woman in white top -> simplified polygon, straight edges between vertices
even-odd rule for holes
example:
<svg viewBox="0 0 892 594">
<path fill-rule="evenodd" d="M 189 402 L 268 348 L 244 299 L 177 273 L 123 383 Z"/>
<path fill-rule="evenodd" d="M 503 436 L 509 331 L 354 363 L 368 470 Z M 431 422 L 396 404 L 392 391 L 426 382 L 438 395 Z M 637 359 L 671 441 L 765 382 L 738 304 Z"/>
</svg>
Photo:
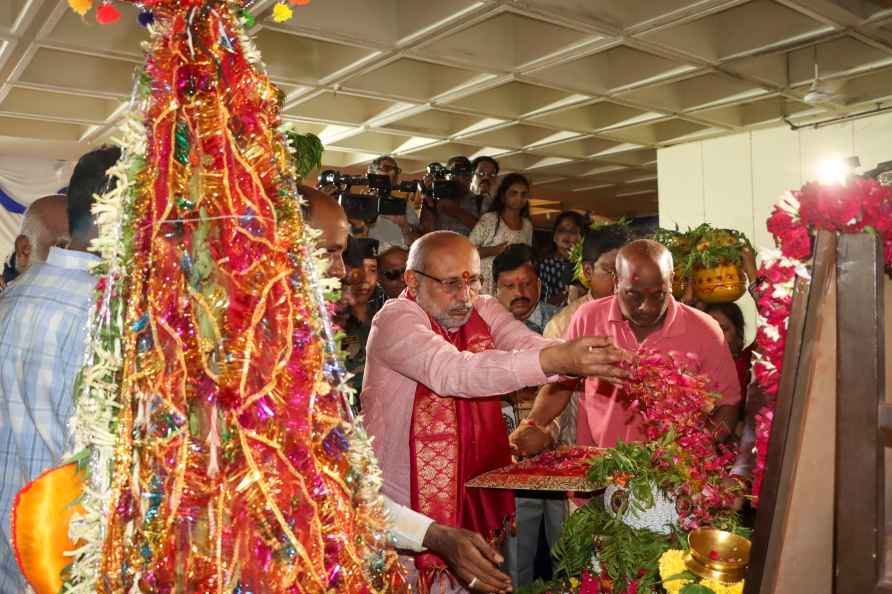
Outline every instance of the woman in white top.
<svg viewBox="0 0 892 594">
<path fill-rule="evenodd" d="M 482 294 L 493 294 L 492 265 L 493 259 L 504 251 L 508 245 L 520 243 L 532 246 L 533 228 L 529 212 L 530 185 L 526 176 L 513 172 L 502 179 L 489 211 L 483 214 L 469 236 L 470 240 L 478 249 L 481 260 L 481 274 L 483 278 Z"/>
</svg>

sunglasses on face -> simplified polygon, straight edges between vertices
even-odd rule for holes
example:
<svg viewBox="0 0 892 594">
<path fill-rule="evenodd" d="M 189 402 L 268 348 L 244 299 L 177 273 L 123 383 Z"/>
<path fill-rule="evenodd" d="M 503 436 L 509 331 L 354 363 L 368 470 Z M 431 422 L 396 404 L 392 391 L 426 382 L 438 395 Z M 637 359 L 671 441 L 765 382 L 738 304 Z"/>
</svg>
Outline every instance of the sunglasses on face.
<svg viewBox="0 0 892 594">
<path fill-rule="evenodd" d="M 401 269 L 386 269 L 381 271 L 385 279 L 389 281 L 394 281 L 398 280 L 402 278 L 405 272 L 405 268 Z"/>
</svg>

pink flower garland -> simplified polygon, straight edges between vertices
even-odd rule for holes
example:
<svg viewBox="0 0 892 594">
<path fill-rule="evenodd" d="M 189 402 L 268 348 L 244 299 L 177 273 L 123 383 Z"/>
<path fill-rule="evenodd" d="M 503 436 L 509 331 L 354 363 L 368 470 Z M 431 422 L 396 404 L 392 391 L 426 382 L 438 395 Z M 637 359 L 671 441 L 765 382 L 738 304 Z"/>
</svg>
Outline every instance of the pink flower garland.
<svg viewBox="0 0 892 594">
<path fill-rule="evenodd" d="M 880 185 L 876 180 L 850 179 L 846 185 L 825 186 L 814 183 L 805 184 L 799 191 L 785 195 L 775 207 L 767 222 L 767 227 L 774 237 L 779 250 L 767 250 L 761 254 L 762 263 L 759 273 L 761 281 L 756 291 L 759 314 L 759 324 L 756 336 L 756 360 L 752 367 L 755 378 L 767 401 L 756 417 L 756 462 L 753 474 L 753 506 L 757 505 L 762 483 L 773 416 L 781 373 L 796 275 L 808 278 L 807 268 L 812 252 L 812 240 L 819 229 L 845 233 L 873 232 L 883 240 L 886 270 L 892 269 L 892 187 Z"/>
<path fill-rule="evenodd" d="M 717 445 L 708 425 L 708 420 L 718 396 L 709 389 L 710 381 L 708 377 L 689 372 L 696 362 L 694 355 L 674 353 L 668 355 L 642 348 L 630 367 L 631 376 L 626 382 L 619 398 L 629 411 L 638 411 L 643 419 L 642 426 L 645 441 L 656 441 L 673 430 L 678 449 L 656 450 L 652 463 L 661 468 L 675 467 L 686 475 L 686 480 L 672 491 L 676 499 L 682 528 L 690 530 L 713 521 L 715 512 L 731 508 L 735 495 L 724 482 L 736 455 L 735 449 L 725 445 Z"/>
</svg>

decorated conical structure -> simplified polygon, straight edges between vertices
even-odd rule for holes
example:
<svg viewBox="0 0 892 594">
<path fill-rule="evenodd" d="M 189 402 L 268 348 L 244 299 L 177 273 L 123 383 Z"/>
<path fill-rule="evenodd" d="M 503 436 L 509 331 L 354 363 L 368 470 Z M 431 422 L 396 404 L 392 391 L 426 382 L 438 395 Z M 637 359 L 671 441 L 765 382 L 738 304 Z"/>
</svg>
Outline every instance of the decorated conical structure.
<svg viewBox="0 0 892 594">
<path fill-rule="evenodd" d="M 385 547 L 385 515 L 379 493 L 380 474 L 361 426 L 352 419 L 323 295 L 330 287 L 321 275 L 310 232 L 302 222 L 293 163 L 280 127 L 281 94 L 269 79 L 243 26 L 254 19 L 243 10 L 248 2 L 216 0 L 142 0 L 140 20 L 151 32 L 144 69 L 138 76 L 131 113 L 120 140 L 124 156 L 111 172 L 117 184 L 96 205 L 101 234 L 96 246 L 104 258 L 85 369 L 79 383 L 73 427 L 81 466 L 88 470 L 81 504 L 86 512 L 73 520 L 69 534 L 79 547 L 66 575 L 66 591 L 113 593 L 152 592 L 224 593 L 373 592 L 403 589 L 396 555 Z"/>
</svg>

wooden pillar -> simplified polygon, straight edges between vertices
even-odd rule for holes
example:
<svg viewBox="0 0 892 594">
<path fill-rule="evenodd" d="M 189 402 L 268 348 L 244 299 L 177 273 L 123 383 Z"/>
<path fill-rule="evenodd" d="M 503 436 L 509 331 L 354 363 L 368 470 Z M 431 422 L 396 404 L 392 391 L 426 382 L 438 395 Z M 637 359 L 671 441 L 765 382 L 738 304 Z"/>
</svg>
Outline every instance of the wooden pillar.
<svg viewBox="0 0 892 594">
<path fill-rule="evenodd" d="M 885 465 L 880 423 L 880 410 L 886 410 L 884 389 L 885 357 L 882 248 L 874 234 L 841 235 L 838 246 L 838 306 L 837 311 L 838 345 L 835 520 L 834 554 L 836 561 L 834 588 L 835 594 L 859 594 L 884 590 L 885 538 L 884 502 L 885 498 Z"/>
</svg>

